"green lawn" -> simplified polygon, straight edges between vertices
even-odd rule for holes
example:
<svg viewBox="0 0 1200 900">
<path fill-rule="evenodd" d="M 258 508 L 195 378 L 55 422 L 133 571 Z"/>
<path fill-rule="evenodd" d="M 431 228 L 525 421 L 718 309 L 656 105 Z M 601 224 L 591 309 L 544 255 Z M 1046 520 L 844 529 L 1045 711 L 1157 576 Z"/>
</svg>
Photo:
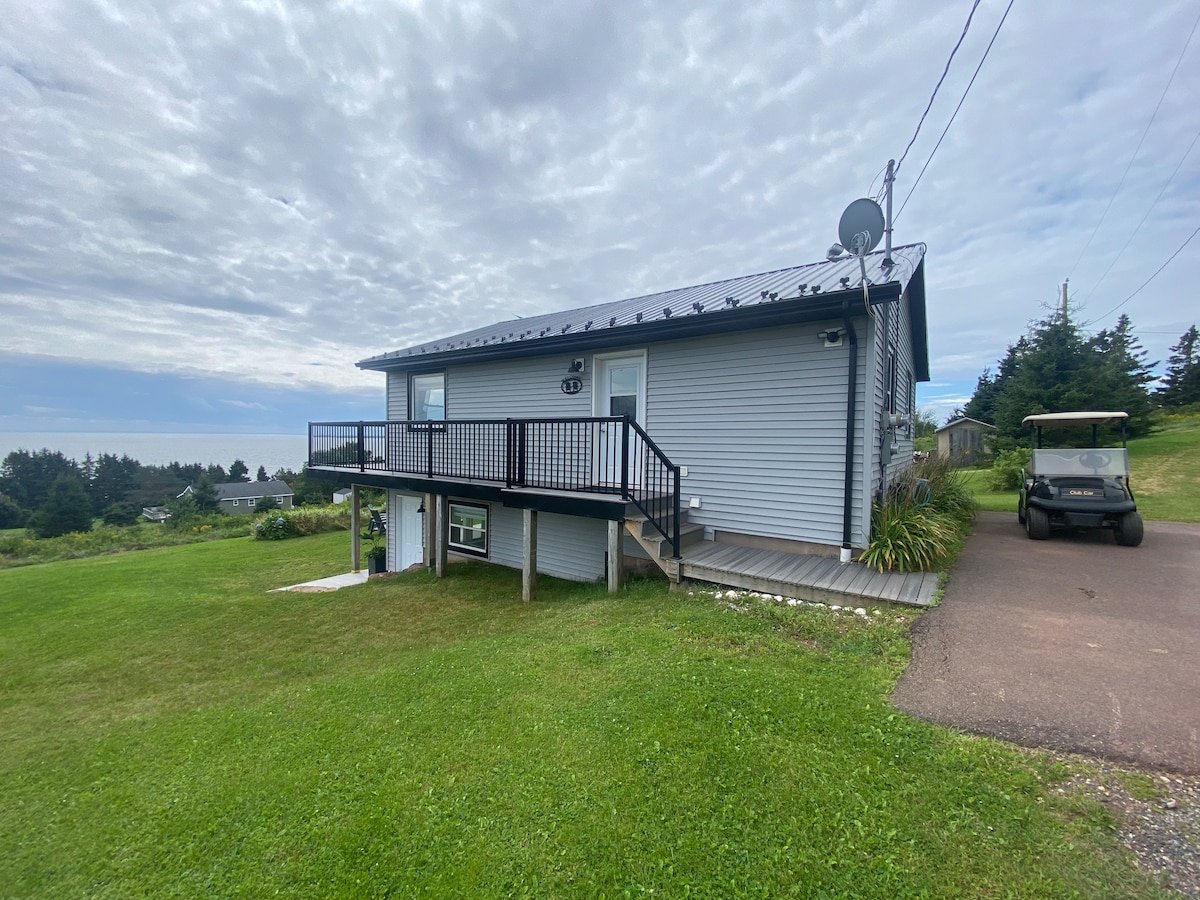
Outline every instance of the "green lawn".
<svg viewBox="0 0 1200 900">
<path fill-rule="evenodd" d="M 887 695 L 907 660 L 910 611 L 887 610 L 869 618 L 820 608 L 792 609 L 667 591 L 662 582 L 637 582 L 613 599 L 599 586 L 543 580 L 537 604 L 519 603 L 520 573 L 473 564 L 455 566 L 442 583 L 421 572 L 324 594 L 267 594 L 268 588 L 341 570 L 345 533 L 279 542 L 231 540 L 0 570 L 0 782 L 0 883 L 5 897 L 190 897 L 260 896 L 665 897 L 1161 897 L 1121 848 L 1106 810 L 1050 789 L 1065 770 L 1040 758 L 913 720 L 889 707 Z"/>
<path fill-rule="evenodd" d="M 1132 440 L 1128 443 L 1132 486 L 1139 509 L 1144 518 L 1186 522 L 1200 522 L 1200 423 L 1190 422 L 1169 427 L 1143 438 Z M 1017 513 L 1017 492 L 994 492 L 987 489 L 986 470 L 967 470 L 963 474 L 981 509 Z"/>
</svg>

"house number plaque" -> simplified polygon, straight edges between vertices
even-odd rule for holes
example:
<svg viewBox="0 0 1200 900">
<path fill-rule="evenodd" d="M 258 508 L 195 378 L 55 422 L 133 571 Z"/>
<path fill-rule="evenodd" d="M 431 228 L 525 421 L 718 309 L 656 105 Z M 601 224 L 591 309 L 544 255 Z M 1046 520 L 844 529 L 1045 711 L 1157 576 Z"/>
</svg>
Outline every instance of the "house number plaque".
<svg viewBox="0 0 1200 900">
<path fill-rule="evenodd" d="M 572 395 L 580 393 L 583 387 L 582 380 L 576 376 L 567 376 L 562 379 L 560 386 L 561 391 L 565 394 Z"/>
</svg>

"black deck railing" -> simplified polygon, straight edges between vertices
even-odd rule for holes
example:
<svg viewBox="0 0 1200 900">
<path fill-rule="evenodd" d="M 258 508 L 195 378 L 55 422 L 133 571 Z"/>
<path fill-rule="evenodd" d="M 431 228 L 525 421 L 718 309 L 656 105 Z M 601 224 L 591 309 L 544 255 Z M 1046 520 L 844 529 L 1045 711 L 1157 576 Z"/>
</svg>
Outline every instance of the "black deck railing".
<svg viewBox="0 0 1200 900">
<path fill-rule="evenodd" d="M 626 417 L 309 423 L 309 466 L 330 467 L 382 474 L 400 474 L 436 480 L 489 482 L 515 488 L 607 494 L 632 502 L 671 544 L 674 558 L 680 558 L 680 495 L 679 470 L 639 425 Z"/>
</svg>

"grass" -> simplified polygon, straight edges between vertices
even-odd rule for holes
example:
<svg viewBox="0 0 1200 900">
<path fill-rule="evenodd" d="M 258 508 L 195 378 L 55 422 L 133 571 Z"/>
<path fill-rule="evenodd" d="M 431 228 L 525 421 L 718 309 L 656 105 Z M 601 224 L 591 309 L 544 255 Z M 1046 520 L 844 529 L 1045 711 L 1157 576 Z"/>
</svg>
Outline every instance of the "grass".
<svg viewBox="0 0 1200 900">
<path fill-rule="evenodd" d="M 1132 485 L 1143 518 L 1185 522 L 1200 522 L 1200 422 L 1193 419 L 1168 426 L 1146 437 L 1132 440 L 1128 444 Z M 995 492 L 988 489 L 986 469 L 965 471 L 965 482 L 982 509 L 1016 514 L 1017 492 Z"/>
<path fill-rule="evenodd" d="M 269 587 L 340 571 L 345 533 L 278 542 L 224 541 L 0 570 L 0 780 L 0 882 L 9 896 L 194 896 L 755 897 L 1150 897 L 1163 896 L 1120 848 L 1107 811 L 1048 789 L 1066 770 L 1043 759 L 917 721 L 891 709 L 886 697 L 907 660 L 911 612 L 888 610 L 873 616 L 667 592 L 660 582 L 635 582 L 611 599 L 601 587 L 543 579 L 537 604 L 519 603 L 519 573 L 475 564 L 456 565 L 442 582 L 417 572 L 325 594 L 268 594 Z"/>
</svg>

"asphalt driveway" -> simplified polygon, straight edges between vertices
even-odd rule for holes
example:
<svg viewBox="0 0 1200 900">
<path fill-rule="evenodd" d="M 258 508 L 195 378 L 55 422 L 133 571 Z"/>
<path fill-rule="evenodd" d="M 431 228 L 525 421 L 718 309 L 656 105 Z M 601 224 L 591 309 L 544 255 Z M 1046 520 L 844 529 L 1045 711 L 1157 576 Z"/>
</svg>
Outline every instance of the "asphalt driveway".
<svg viewBox="0 0 1200 900">
<path fill-rule="evenodd" d="M 1048 542 L 1029 541 L 1015 515 L 984 512 L 952 571 L 942 604 L 924 614 L 913 628 L 913 660 L 893 693 L 894 706 L 936 723 L 1029 746 L 1082 753 L 1184 773 L 1200 774 L 1200 525 L 1147 521 L 1144 543 L 1138 548 L 1117 547 L 1110 532 L 1097 530 L 1056 531 Z"/>
</svg>

